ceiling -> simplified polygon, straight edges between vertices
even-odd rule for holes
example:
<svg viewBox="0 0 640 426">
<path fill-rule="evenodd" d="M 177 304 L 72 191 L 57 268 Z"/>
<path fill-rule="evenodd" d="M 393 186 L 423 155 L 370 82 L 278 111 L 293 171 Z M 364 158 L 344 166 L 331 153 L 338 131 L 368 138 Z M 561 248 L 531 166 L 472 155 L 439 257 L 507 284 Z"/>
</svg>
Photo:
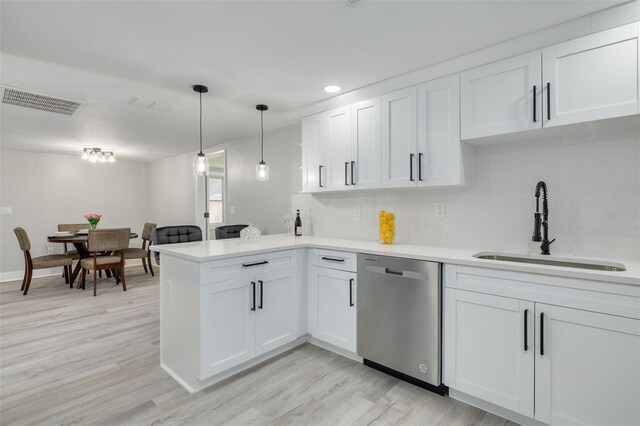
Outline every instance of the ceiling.
<svg viewBox="0 0 640 426">
<path fill-rule="evenodd" d="M 259 134 L 259 115 L 254 106 L 260 102 L 270 105 L 265 115 L 265 131 L 289 125 L 283 113 L 331 97 L 322 88 L 331 82 L 349 91 L 621 3 L 617 1 L 366 1 L 348 8 L 345 1 L 199 1 L 93 1 L 63 2 L 1 1 L 1 84 L 88 102 L 77 116 L 71 117 L 2 104 L 2 148 L 70 154 L 78 154 L 81 147 L 95 146 L 114 151 L 119 157 L 147 162 L 198 149 L 198 100 L 190 85 L 197 83 L 209 86 L 210 92 L 204 95 L 204 147 Z M 132 96 L 169 105 L 169 111 L 155 111 L 126 103 Z"/>
</svg>

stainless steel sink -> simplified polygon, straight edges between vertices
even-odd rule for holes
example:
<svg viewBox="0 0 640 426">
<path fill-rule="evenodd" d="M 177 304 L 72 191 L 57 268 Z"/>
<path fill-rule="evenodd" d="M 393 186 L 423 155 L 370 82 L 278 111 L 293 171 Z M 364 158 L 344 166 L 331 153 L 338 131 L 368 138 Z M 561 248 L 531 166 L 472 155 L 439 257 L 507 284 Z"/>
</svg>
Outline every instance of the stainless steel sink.
<svg viewBox="0 0 640 426">
<path fill-rule="evenodd" d="M 625 266 L 619 263 L 602 261 L 588 260 L 565 258 L 534 256 L 493 252 L 481 252 L 473 255 L 473 257 L 490 260 L 535 264 L 550 266 L 555 266 L 594 270 L 607 271 L 613 272 L 626 270 Z"/>
</svg>

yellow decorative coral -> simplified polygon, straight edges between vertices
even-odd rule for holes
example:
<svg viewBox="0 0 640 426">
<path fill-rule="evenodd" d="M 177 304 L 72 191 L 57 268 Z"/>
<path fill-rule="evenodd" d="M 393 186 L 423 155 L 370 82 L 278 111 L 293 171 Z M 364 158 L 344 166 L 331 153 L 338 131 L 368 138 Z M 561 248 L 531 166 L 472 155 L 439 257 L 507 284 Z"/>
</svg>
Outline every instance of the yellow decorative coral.
<svg viewBox="0 0 640 426">
<path fill-rule="evenodd" d="M 395 216 L 393 213 L 382 210 L 379 213 L 379 228 L 380 244 L 392 244 L 395 236 Z"/>
</svg>

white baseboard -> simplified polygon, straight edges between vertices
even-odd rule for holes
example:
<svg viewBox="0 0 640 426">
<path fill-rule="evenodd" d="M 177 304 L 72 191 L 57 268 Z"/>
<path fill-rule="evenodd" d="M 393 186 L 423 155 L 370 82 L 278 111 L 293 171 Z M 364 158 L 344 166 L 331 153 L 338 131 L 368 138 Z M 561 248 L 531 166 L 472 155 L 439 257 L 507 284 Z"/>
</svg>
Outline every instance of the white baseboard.
<svg viewBox="0 0 640 426">
<path fill-rule="evenodd" d="M 0 283 L 17 281 L 21 282 L 24 276 L 24 270 L 15 271 L 3 272 L 0 273 Z M 42 269 L 34 270 L 32 278 L 38 278 L 56 276 L 62 276 L 62 266 L 57 268 Z M 131 264 L 125 265 L 126 269 L 137 267 L 142 269 L 142 263 L 135 264 Z M 154 273 L 158 272 L 160 267 L 153 261 Z M 135 258 L 130 260 L 136 260 Z"/>
<path fill-rule="evenodd" d="M 504 418 L 525 426 L 548 426 L 534 419 L 501 407 L 464 393 L 451 388 L 449 388 L 449 397 Z"/>
<path fill-rule="evenodd" d="M 307 342 L 311 344 L 330 351 L 345 357 L 361 363 L 363 362 L 363 358 L 359 357 L 358 355 L 354 353 L 338 347 L 329 343 L 319 340 L 315 338 L 310 335 L 307 335 Z"/>
</svg>

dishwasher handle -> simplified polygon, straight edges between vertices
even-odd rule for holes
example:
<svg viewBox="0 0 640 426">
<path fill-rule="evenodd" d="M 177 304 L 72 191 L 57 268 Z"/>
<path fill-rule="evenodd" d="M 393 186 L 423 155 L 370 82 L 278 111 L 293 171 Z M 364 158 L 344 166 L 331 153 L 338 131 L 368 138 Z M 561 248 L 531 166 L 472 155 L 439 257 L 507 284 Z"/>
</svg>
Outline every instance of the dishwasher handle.
<svg viewBox="0 0 640 426">
<path fill-rule="evenodd" d="M 403 276 L 404 272 L 402 271 L 398 271 L 387 268 L 384 268 L 384 273 L 388 275 L 401 276 Z"/>
</svg>

